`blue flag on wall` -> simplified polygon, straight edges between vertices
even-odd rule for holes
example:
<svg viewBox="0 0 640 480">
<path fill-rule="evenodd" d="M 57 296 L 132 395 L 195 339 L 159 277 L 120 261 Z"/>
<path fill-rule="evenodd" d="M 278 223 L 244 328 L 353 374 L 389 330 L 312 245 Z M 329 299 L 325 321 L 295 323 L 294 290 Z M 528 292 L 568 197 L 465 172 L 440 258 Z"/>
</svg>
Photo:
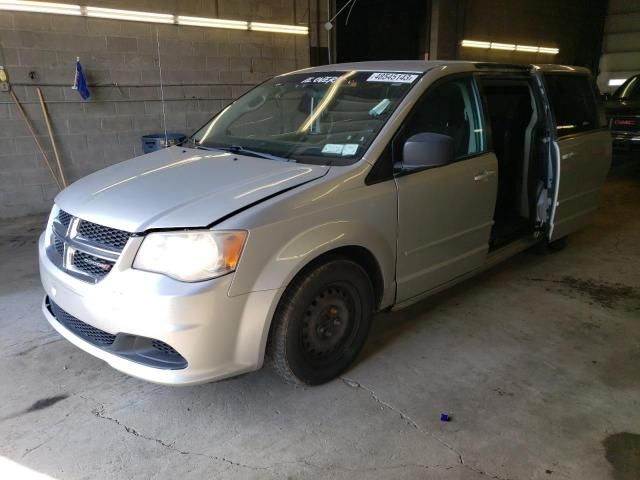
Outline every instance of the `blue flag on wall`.
<svg viewBox="0 0 640 480">
<path fill-rule="evenodd" d="M 87 83 L 79 59 L 78 59 L 76 63 L 75 81 L 74 82 L 73 89 L 78 91 L 83 100 L 87 100 L 90 96 L 90 92 L 88 88 Z"/>
</svg>

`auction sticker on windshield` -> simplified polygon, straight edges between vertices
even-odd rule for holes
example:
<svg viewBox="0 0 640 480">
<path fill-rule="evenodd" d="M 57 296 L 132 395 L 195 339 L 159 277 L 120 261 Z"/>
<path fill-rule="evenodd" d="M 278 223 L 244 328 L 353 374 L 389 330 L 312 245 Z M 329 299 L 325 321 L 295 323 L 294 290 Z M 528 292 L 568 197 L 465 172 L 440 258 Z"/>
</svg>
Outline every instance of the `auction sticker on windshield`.
<svg viewBox="0 0 640 480">
<path fill-rule="evenodd" d="M 358 149 L 359 145 L 357 144 L 325 144 L 322 149 L 322 153 L 339 155 L 346 156 L 354 155 Z"/>
<path fill-rule="evenodd" d="M 420 75 L 414 74 L 403 73 L 387 72 L 380 72 L 378 73 L 374 73 L 367 78 L 367 82 L 379 82 L 402 83 L 412 83 Z"/>
<path fill-rule="evenodd" d="M 335 82 L 339 77 L 335 76 L 320 76 L 318 77 L 308 77 L 301 81 L 300 83 L 311 83 L 330 84 Z"/>
</svg>

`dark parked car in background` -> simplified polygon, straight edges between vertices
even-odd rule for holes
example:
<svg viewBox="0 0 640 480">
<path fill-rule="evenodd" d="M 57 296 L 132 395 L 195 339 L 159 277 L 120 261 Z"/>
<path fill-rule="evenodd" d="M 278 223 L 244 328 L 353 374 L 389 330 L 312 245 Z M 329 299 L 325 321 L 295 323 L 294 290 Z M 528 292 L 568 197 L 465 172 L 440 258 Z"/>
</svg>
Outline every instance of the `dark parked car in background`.
<svg viewBox="0 0 640 480">
<path fill-rule="evenodd" d="M 614 148 L 619 149 L 628 150 L 634 146 L 640 146 L 640 74 L 631 77 L 622 85 L 618 88 L 606 104 L 606 111 L 610 128 L 612 133 Z"/>
</svg>

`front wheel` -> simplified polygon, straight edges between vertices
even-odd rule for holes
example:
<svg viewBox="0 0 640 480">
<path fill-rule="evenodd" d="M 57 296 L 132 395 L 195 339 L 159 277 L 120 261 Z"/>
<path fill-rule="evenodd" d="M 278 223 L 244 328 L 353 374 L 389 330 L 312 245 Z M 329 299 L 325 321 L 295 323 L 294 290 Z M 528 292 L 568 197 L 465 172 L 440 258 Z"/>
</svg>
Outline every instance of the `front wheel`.
<svg viewBox="0 0 640 480">
<path fill-rule="evenodd" d="M 340 375 L 355 359 L 365 343 L 371 324 L 373 314 L 374 296 L 372 284 L 365 270 L 358 264 L 348 259 L 334 258 L 323 263 L 311 270 L 298 275 L 285 291 L 274 316 L 267 353 L 268 359 L 280 376 L 290 383 L 302 383 L 312 385 L 324 383 Z"/>
</svg>

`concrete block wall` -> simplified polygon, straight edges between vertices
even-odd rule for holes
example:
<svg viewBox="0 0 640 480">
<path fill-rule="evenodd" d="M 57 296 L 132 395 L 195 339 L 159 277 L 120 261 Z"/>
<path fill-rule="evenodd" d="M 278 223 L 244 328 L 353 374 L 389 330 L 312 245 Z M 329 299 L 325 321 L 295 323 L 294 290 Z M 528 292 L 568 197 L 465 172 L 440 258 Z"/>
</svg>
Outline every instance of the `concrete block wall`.
<svg viewBox="0 0 640 480">
<path fill-rule="evenodd" d="M 67 178 L 72 181 L 104 167 L 141 154 L 141 135 L 162 132 L 163 122 L 159 70 L 159 60 L 162 66 L 167 130 L 190 134 L 231 101 L 252 86 L 275 74 L 308 66 L 309 40 L 308 36 L 141 23 L 47 14 L 0 12 L 0 64 L 5 66 L 15 93 L 21 101 L 50 159 L 54 159 L 35 87 L 40 87 L 44 95 Z M 9 94 L 0 91 L 0 219 L 48 211 L 58 190 Z M 306 0 L 157 0 L 153 1 L 93 0 L 88 5 L 198 16 L 306 25 L 309 13 Z M 72 88 L 76 56 L 80 56 L 92 96 L 85 103 Z"/>
<path fill-rule="evenodd" d="M 601 92 L 613 93 L 618 87 L 608 85 L 609 79 L 626 79 L 640 71 L 640 0 L 609 0 L 599 67 L 598 85 Z"/>
</svg>

